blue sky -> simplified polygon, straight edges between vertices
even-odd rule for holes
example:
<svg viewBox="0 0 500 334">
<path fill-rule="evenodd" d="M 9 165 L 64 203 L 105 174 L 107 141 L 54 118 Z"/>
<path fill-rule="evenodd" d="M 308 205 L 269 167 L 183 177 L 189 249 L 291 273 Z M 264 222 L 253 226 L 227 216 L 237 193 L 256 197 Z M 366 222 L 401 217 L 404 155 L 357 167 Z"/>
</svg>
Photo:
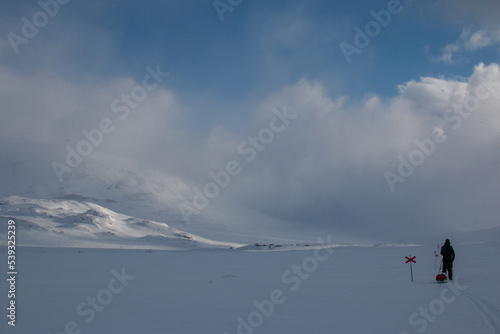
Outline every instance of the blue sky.
<svg viewBox="0 0 500 334">
<path fill-rule="evenodd" d="M 2 61 L 20 70 L 30 71 L 43 69 L 56 71 L 57 75 L 75 80 L 85 78 L 91 81 L 126 76 L 141 79 L 146 65 L 159 64 L 172 74 L 166 85 L 176 91 L 188 105 L 200 110 L 196 117 L 201 116 L 202 123 L 211 127 L 222 121 L 234 127 L 251 112 L 253 102 L 286 85 L 295 83 L 302 78 L 322 82 L 331 96 L 348 96 L 359 98 L 371 93 L 387 96 L 396 95 L 396 85 L 422 76 L 453 75 L 470 76 L 472 66 L 479 61 L 489 63 L 498 59 L 498 48 L 487 48 L 473 52 L 465 52 L 457 65 L 445 66 L 440 62 L 431 61 L 432 57 L 439 55 L 447 44 L 455 42 L 465 26 L 481 29 L 484 23 L 462 15 L 459 24 L 446 18 L 447 13 L 429 1 L 401 1 L 402 13 L 392 15 L 390 24 L 382 30 L 360 54 L 354 54 L 348 65 L 338 45 L 342 42 L 353 43 L 355 25 L 361 27 L 373 19 L 369 12 L 387 9 L 388 0 L 345 2 L 306 1 L 267 2 L 263 1 L 243 1 L 231 11 L 224 12 L 222 23 L 211 1 L 206 1 L 110 1 L 102 3 L 73 1 L 61 6 L 60 11 L 29 44 L 20 46 L 20 54 L 4 53 Z M 21 30 L 21 16 L 29 17 L 39 9 L 35 1 L 23 1 L 21 5 L 9 4 L 4 16 L 8 16 L 8 28 L 15 32 Z M 450 3 L 443 2 L 444 9 Z M 57 47 L 57 52 L 50 51 Z"/>
<path fill-rule="evenodd" d="M 97 147 L 90 159 L 96 159 L 97 154 L 118 156 L 193 182 L 205 183 L 207 173 L 234 155 L 239 142 L 265 124 L 271 109 L 285 106 L 304 117 L 283 141 L 275 144 L 228 193 L 256 209 L 280 216 L 306 198 L 322 198 L 304 205 L 320 216 L 336 215 L 344 209 L 330 211 L 330 198 L 341 207 L 387 222 L 395 221 L 423 201 L 430 207 L 415 220 L 442 219 L 435 202 L 420 199 L 424 193 L 439 193 L 431 186 L 436 177 L 449 178 L 445 168 L 457 163 L 467 166 L 478 158 L 466 155 L 461 162 L 453 160 L 462 153 L 459 142 L 421 168 L 421 183 L 406 182 L 397 196 L 388 192 L 382 172 L 398 163 L 398 156 L 410 154 L 415 139 L 428 137 L 435 126 L 445 129 L 444 115 L 460 95 L 463 100 L 475 85 L 471 80 L 479 75 L 494 75 L 500 59 L 499 3 L 495 1 L 440 0 L 384 1 L 278 1 L 244 0 L 224 13 L 222 22 L 212 1 L 73 1 L 58 5 L 58 12 L 26 43 L 13 47 L 12 34 L 22 35 L 23 17 L 31 21 L 41 8 L 37 1 L 3 2 L 0 6 L 0 56 L 2 112 L 1 135 L 4 143 L 22 140 L 21 147 L 43 145 L 47 151 L 37 157 L 44 161 L 63 161 L 67 145 L 77 145 L 82 138 L 81 130 L 95 127 L 103 117 L 110 116 L 110 102 L 140 83 L 147 73 L 146 68 L 158 66 L 169 75 L 138 109 Z M 340 47 L 342 42 L 354 45 L 355 27 L 365 30 L 367 22 L 374 21 L 371 11 L 386 11 L 391 4 L 398 9 L 386 27 L 382 27 L 348 64 Z M 496 127 L 495 106 L 486 103 L 483 122 Z M 482 131 L 458 133 L 474 149 L 473 143 L 479 144 Z M 388 203 L 405 208 L 395 212 L 380 213 L 378 208 Z M 488 205 L 482 227 L 488 225 L 489 217 L 498 213 L 495 205 Z M 290 179 L 285 178 L 279 166 L 302 166 L 300 170 L 289 171 Z M 463 170 L 447 181 L 454 185 L 472 170 Z M 17 149 L 7 159 L 24 161 L 28 158 Z M 369 192 L 386 194 L 375 204 L 365 195 Z M 446 102 L 431 104 L 444 92 L 451 92 Z M 270 200 L 284 191 L 288 194 L 279 205 Z M 477 182 L 478 187 L 498 178 L 493 170 L 491 177 Z M 496 142 L 496 132 L 492 127 L 489 142 Z M 360 175 L 367 178 L 362 185 L 355 185 Z M 312 164 L 316 167 L 300 175 Z M 248 181 L 262 187 L 249 187 Z M 273 185 L 276 190 L 262 190 Z M 53 5 L 55 0 L 41 1 Z M 259 190 L 270 195 L 262 197 Z M 467 201 L 465 196 L 456 201 Z"/>
</svg>

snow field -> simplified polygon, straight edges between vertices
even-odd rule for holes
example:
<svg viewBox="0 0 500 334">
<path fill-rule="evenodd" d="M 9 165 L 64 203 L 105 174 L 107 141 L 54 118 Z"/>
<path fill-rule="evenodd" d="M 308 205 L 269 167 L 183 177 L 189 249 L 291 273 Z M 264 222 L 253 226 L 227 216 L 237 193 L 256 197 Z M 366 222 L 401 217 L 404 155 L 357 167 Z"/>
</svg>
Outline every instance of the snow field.
<svg viewBox="0 0 500 334">
<path fill-rule="evenodd" d="M 235 250 L 209 249 L 186 251 L 154 251 L 136 250 L 21 248 L 18 255 L 18 263 L 17 327 L 8 326 L 5 318 L 0 327 L 1 333 L 220 333 L 440 333 L 444 331 L 456 333 L 497 333 L 500 322 L 500 292 L 498 288 L 500 269 L 496 262 L 500 249 L 499 243 L 454 244 L 457 254 L 454 285 L 439 284 L 434 281 L 435 276 L 433 247 L 335 247 L 330 255 L 325 249 L 316 253 L 325 260 L 316 260 L 315 250 L 264 251 L 254 252 Z M 403 257 L 411 254 L 416 256 L 417 263 L 413 265 L 414 283 L 410 283 L 410 271 Z M 127 285 L 121 284 L 115 273 L 128 275 Z M 1 291 L 6 291 L 7 281 L 3 280 L 0 285 Z"/>
</svg>

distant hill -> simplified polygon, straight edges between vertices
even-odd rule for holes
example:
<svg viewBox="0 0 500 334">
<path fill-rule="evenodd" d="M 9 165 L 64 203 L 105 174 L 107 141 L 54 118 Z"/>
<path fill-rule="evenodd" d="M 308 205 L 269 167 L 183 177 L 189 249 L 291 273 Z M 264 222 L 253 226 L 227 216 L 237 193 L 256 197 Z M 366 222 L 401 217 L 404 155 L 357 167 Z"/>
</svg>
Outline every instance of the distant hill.
<svg viewBox="0 0 500 334">
<path fill-rule="evenodd" d="M 0 201 L 0 216 L 4 222 L 12 218 L 16 223 L 17 244 L 29 246 L 64 247 L 126 248 L 144 248 L 176 250 L 181 249 L 210 248 L 225 248 L 242 246 L 240 244 L 214 241 L 186 232 L 171 228 L 167 224 L 133 217 L 115 212 L 99 205 L 79 198 L 55 199 L 32 199 L 16 196 L 1 196 Z M 7 238 L 2 238 L 2 242 L 6 242 Z"/>
</svg>

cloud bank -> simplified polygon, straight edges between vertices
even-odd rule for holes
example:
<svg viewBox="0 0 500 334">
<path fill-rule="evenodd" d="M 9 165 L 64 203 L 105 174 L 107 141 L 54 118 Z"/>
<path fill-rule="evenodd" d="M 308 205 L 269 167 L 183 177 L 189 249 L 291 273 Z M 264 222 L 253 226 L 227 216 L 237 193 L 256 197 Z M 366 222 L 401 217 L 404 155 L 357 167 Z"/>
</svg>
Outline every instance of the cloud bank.
<svg viewBox="0 0 500 334">
<path fill-rule="evenodd" d="M 80 169 L 88 165 L 112 173 L 122 167 L 105 157 L 131 161 L 138 168 L 175 176 L 186 183 L 200 188 L 211 180 L 210 174 L 224 169 L 228 161 L 237 160 L 243 169 L 219 195 L 268 215 L 306 226 L 352 230 L 370 230 L 429 233 L 457 230 L 470 230 L 498 226 L 498 188 L 500 181 L 500 67 L 494 64 L 478 64 L 468 78 L 425 77 L 398 85 L 398 95 L 390 98 L 373 95 L 355 101 L 346 96 L 332 98 L 321 83 L 304 78 L 273 93 L 258 102 L 252 120 L 242 131 L 236 132 L 219 125 L 204 137 L 187 131 L 189 116 L 193 114 L 171 90 L 161 86 L 149 91 L 144 99 L 137 94 L 144 81 L 123 77 L 98 85 L 71 82 L 48 72 L 27 76 L 7 68 L 0 68 L 2 82 L 0 93 L 4 111 L 0 125 L 3 148 L 1 162 L 3 179 L 2 192 L 43 196 L 62 187 L 69 189 Z M 82 163 L 64 175 L 64 182 L 60 183 L 52 165 L 55 160 L 64 164 L 70 147 L 75 150 L 82 140 L 91 141 L 82 131 L 96 129 L 105 117 L 113 122 L 114 130 L 105 134 L 89 155 L 82 157 Z M 270 125 L 274 110 L 284 108 L 296 117 L 281 131 L 276 131 L 251 161 L 237 149 Z M 397 176 L 403 160 L 410 161 L 415 151 L 421 151 L 413 172 L 391 186 L 386 177 L 388 171 Z M 113 111 L 113 104 L 125 107 L 127 96 L 132 97 L 127 117 L 120 119 L 121 113 Z M 425 153 L 425 142 L 437 135 L 443 140 L 435 143 L 431 154 Z"/>
</svg>

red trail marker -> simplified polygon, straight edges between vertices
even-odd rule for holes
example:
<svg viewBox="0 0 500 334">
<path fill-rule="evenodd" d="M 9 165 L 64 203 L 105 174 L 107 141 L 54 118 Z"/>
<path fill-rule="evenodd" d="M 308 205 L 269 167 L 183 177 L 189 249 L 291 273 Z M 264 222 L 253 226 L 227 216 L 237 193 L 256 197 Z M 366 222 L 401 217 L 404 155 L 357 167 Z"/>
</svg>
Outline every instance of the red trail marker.
<svg viewBox="0 0 500 334">
<path fill-rule="evenodd" d="M 408 256 L 404 257 L 408 260 L 404 263 L 408 263 L 411 262 L 416 263 L 415 258 L 417 257 L 415 256 L 411 257 L 411 254 L 410 257 L 406 257 Z M 411 266 L 411 263 L 410 264 Z"/>
<path fill-rule="evenodd" d="M 405 256 L 406 261 L 404 262 L 406 263 L 410 263 L 411 277 L 411 282 L 413 282 L 413 276 L 412 267 L 412 263 L 416 263 L 415 258 L 417 257 L 415 256 L 412 257 L 411 254 L 408 258 L 408 256 Z"/>
</svg>

